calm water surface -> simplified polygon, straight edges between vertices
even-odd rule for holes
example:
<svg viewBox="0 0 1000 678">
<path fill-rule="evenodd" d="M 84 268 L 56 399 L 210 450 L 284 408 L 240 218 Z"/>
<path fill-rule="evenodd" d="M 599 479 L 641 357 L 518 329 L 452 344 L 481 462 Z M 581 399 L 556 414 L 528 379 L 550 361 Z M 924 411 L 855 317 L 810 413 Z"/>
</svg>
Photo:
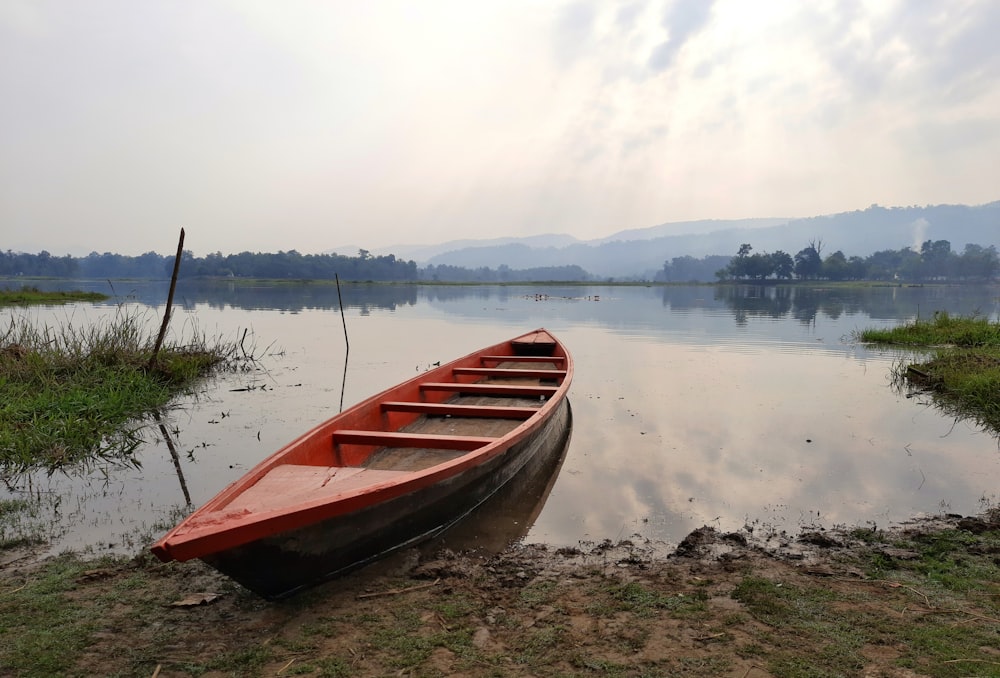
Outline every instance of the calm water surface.
<svg viewBox="0 0 1000 678">
<path fill-rule="evenodd" d="M 281 445 L 346 406 L 441 362 L 543 325 L 558 335 L 574 355 L 577 371 L 570 395 L 575 420 L 571 442 L 543 509 L 527 532 L 527 540 L 568 547 L 584 541 L 638 537 L 674 544 L 702 524 L 730 531 L 748 525 L 795 531 L 807 526 L 872 523 L 883 526 L 926 512 L 976 513 L 999 499 L 1000 451 L 995 437 L 890 388 L 889 368 L 905 354 L 857 345 L 850 338 L 854 329 L 891 325 L 942 310 L 998 316 L 998 288 L 781 289 L 749 287 L 487 287 L 343 286 L 350 346 L 345 379 L 345 341 L 336 288 L 322 285 L 180 284 L 171 331 L 182 336 L 196 329 L 211 336 L 238 337 L 248 327 L 262 370 L 218 376 L 165 414 L 191 504 L 198 506 Z M 88 473 L 33 475 L 0 496 L 33 496 L 42 500 L 36 520 L 48 522 L 55 548 L 133 549 L 189 511 L 178 473 L 162 437 L 151 426 L 136 468 L 105 467 Z M 2 312 L 29 316 L 37 322 L 87 324 L 116 311 L 114 303 Z M 116 283 L 116 300 L 148 310 L 151 324 L 158 326 L 166 285 Z M 61 285 L 109 291 L 107 283 Z"/>
</svg>

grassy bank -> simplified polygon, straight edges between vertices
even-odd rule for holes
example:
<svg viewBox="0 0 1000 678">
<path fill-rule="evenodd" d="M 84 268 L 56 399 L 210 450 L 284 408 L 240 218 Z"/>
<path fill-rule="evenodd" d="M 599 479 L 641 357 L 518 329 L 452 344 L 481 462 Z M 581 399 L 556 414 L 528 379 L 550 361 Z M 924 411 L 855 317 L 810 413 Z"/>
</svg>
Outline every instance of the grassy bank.
<svg viewBox="0 0 1000 678">
<path fill-rule="evenodd" d="M 58 304 L 81 301 L 93 302 L 108 299 L 107 295 L 95 292 L 71 291 L 43 291 L 33 286 L 24 286 L 18 289 L 0 289 L 0 306 L 42 304 Z"/>
<path fill-rule="evenodd" d="M 82 328 L 38 326 L 25 317 L 12 316 L 8 326 L 0 329 L 0 476 L 10 477 L 27 470 L 41 468 L 50 470 L 99 458 L 113 457 L 126 460 L 141 440 L 142 420 L 235 353 L 233 345 L 196 335 L 183 343 L 167 340 L 154 363 L 150 364 L 158 324 L 142 312 L 120 307 L 114 317 Z"/>
<path fill-rule="evenodd" d="M 281 603 L 262 601 L 196 562 L 161 564 L 151 558 L 83 560 L 72 554 L 0 574 L 0 671 L 22 676 L 288 676 L 723 676 L 800 678 L 830 676 L 1000 676 L 1000 514 L 979 518 L 945 519 L 900 531 L 844 530 L 810 534 L 769 552 L 747 543 L 745 535 L 722 535 L 703 527 L 694 542 L 671 556 L 657 558 L 627 542 L 553 552 L 542 547 L 516 548 L 493 558 L 439 553 L 415 566 L 404 557 L 368 568 Z"/>
<path fill-rule="evenodd" d="M 996 432 L 1000 432 L 1000 324 L 981 317 L 955 317 L 939 312 L 929 320 L 920 320 L 890 329 L 869 329 L 858 332 L 855 337 L 861 341 L 891 346 L 926 349 L 925 357 L 898 364 L 894 376 L 898 385 L 907 384 L 931 392 L 937 405 L 951 414 L 972 419 Z"/>
</svg>

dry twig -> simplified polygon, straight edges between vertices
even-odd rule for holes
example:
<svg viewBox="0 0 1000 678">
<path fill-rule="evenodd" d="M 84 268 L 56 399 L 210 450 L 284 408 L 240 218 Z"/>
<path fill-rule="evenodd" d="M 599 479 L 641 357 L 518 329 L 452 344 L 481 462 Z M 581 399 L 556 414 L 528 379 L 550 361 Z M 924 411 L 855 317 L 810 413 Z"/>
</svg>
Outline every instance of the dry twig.
<svg viewBox="0 0 1000 678">
<path fill-rule="evenodd" d="M 440 579 L 436 579 L 433 582 L 400 589 L 394 589 L 385 591 L 362 594 L 358 594 L 358 599 L 370 598 L 393 595 L 397 595 L 418 590 L 432 587 L 436 585 L 440 582 Z"/>
<path fill-rule="evenodd" d="M 996 666 L 1000 666 L 1000 663 L 987 660 L 973 659 L 957 659 L 953 660 L 946 660 L 942 663 L 948 664 L 968 662 L 969 663 L 983 663 Z"/>
<path fill-rule="evenodd" d="M 27 586 L 27 582 L 19 587 L 16 588 L 9 591 L 6 591 L 2 592 L 2 595 L 7 595 L 15 593 L 23 589 Z"/>
<path fill-rule="evenodd" d="M 692 638 L 693 640 L 698 641 L 705 642 L 723 637 L 727 634 L 725 632 L 721 632 L 702 636 L 697 636 Z"/>
</svg>

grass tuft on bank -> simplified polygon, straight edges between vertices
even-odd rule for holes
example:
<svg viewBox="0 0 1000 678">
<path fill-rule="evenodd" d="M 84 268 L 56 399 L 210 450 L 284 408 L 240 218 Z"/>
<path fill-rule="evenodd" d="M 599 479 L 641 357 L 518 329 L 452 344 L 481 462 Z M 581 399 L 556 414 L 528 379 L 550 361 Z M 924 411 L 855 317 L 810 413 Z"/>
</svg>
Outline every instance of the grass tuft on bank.
<svg viewBox="0 0 1000 678">
<path fill-rule="evenodd" d="M 68 324 L 59 327 L 39 326 L 28 318 L 12 316 L 7 327 L 0 329 L 0 475 L 8 478 L 33 469 L 53 470 L 92 459 L 115 458 L 127 461 L 141 441 L 142 419 L 167 404 L 174 396 L 235 354 L 235 346 L 197 334 L 184 343 L 166 340 L 154 362 L 150 365 L 158 325 L 139 310 L 121 307 L 112 318 L 79 327 Z"/>
<path fill-rule="evenodd" d="M 42 304 L 59 304 L 82 301 L 92 302 L 106 300 L 108 296 L 97 292 L 69 291 L 43 291 L 34 286 L 23 286 L 17 289 L 0 288 L 0 306 Z"/>
<path fill-rule="evenodd" d="M 982 426 L 1000 434 L 1000 324 L 980 316 L 956 317 L 938 311 L 930 321 L 919 320 L 891 329 L 868 329 L 857 332 L 854 337 L 861 341 L 890 346 L 927 349 L 926 358 L 901 362 L 894 368 L 893 381 L 901 390 L 908 387 L 930 392 L 936 405 L 944 411 L 957 417 L 973 419 Z"/>
<path fill-rule="evenodd" d="M 883 329 L 872 328 L 859 331 L 855 335 L 860 341 L 888 345 L 919 347 L 959 347 L 964 348 L 987 347 L 1000 347 L 1000 323 L 992 322 L 987 318 L 979 315 L 965 316 L 953 316 L 946 312 L 935 312 L 930 320 L 917 319 L 911 322 L 893 328 Z"/>
</svg>

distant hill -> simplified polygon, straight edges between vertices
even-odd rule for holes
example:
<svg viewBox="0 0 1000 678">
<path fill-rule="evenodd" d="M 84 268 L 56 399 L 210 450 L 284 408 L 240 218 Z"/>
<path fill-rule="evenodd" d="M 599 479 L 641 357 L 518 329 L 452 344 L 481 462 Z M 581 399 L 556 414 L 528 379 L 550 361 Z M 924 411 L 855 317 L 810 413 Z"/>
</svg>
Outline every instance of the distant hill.
<svg viewBox="0 0 1000 678">
<path fill-rule="evenodd" d="M 506 237 L 487 239 L 468 239 L 448 241 L 444 243 L 428 245 L 394 245 L 369 250 L 374 254 L 379 255 L 393 254 L 398 258 L 414 261 L 419 264 L 424 264 L 437 255 L 462 249 L 482 247 L 500 247 L 515 243 L 539 248 L 567 246 L 584 242 L 570 235 L 558 234 L 544 234 L 525 238 Z M 350 256 L 355 256 L 361 247 L 353 245 L 344 245 L 323 252 L 329 254 L 335 253 Z"/>
<path fill-rule="evenodd" d="M 508 266 L 513 269 L 577 265 L 596 276 L 623 278 L 632 277 L 649 278 L 672 258 L 684 256 L 735 255 L 741 243 L 750 243 L 757 252 L 785 251 L 793 255 L 813 241 L 822 241 L 824 255 L 840 250 L 847 256 L 867 256 L 879 250 L 919 247 L 924 240 L 949 240 L 953 251 L 961 252 L 967 243 L 1000 246 L 1000 201 L 978 206 L 949 205 L 898 207 L 871 206 L 864 210 L 797 219 L 787 218 L 675 222 L 647 228 L 626 230 L 601 239 L 586 241 L 563 235 L 454 241 L 438 245 L 384 248 L 376 253 L 392 253 L 401 258 L 415 261 L 420 265 L 451 265 L 469 268 Z"/>
<path fill-rule="evenodd" d="M 651 227 L 623 230 L 604 238 L 587 241 L 587 244 L 595 245 L 620 240 L 647 240 L 670 236 L 709 232 L 720 230 L 763 228 L 785 224 L 792 220 L 788 218 L 756 218 L 754 219 L 724 220 L 703 220 L 666 223 Z"/>
</svg>

